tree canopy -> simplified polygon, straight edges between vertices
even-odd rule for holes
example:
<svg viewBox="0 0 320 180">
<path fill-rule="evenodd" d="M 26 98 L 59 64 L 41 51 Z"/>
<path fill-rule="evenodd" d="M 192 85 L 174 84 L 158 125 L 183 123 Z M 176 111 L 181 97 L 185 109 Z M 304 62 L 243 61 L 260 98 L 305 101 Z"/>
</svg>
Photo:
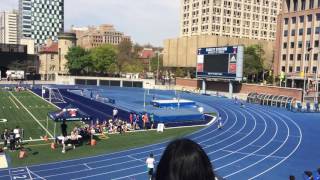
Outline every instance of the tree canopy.
<svg viewBox="0 0 320 180">
<path fill-rule="evenodd" d="M 244 76 L 248 78 L 251 77 L 251 79 L 255 79 L 255 77 L 258 77 L 260 73 L 264 71 L 263 62 L 264 51 L 260 45 L 251 45 L 253 46 L 248 46 L 245 48 L 244 57 Z"/>
</svg>

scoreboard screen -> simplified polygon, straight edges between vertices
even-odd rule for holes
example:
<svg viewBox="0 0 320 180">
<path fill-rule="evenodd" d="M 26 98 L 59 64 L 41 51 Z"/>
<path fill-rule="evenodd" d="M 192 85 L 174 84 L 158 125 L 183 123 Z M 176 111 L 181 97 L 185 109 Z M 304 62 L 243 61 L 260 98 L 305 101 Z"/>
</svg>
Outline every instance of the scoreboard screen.
<svg viewBox="0 0 320 180">
<path fill-rule="evenodd" d="M 219 47 L 203 48 L 198 49 L 197 64 L 197 78 L 219 78 L 228 79 L 241 80 L 243 75 L 243 46 L 227 46 L 223 47 Z"/>
</svg>

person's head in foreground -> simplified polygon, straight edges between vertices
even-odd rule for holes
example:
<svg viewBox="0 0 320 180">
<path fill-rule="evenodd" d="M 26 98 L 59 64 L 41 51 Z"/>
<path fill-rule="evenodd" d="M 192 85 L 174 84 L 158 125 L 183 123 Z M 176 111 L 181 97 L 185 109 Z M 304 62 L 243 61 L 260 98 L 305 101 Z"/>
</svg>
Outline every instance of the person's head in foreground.
<svg viewBox="0 0 320 180">
<path fill-rule="evenodd" d="M 215 176 L 212 165 L 208 157 L 200 145 L 191 140 L 187 139 L 179 139 L 173 141 L 167 146 L 157 167 L 156 176 L 156 180 L 214 180 Z"/>
</svg>

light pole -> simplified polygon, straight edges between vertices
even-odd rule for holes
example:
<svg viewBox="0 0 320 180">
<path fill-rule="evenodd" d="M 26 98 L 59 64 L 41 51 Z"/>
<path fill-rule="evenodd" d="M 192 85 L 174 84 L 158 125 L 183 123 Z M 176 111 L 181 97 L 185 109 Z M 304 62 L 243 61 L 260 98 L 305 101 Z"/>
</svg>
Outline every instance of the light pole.
<svg viewBox="0 0 320 180">
<path fill-rule="evenodd" d="M 318 52 L 317 62 L 317 66 L 315 67 L 317 67 L 316 72 L 316 80 L 315 78 L 316 82 L 316 87 L 315 88 L 316 90 L 314 102 L 318 102 L 319 92 L 319 83 L 318 79 L 319 71 L 319 66 L 320 56 L 320 52 Z"/>
<path fill-rule="evenodd" d="M 303 101 L 304 103 L 306 92 L 306 79 L 307 77 L 306 72 L 306 68 L 305 63 L 302 64 L 305 66 L 303 67 L 304 71 L 304 79 L 303 94 Z M 308 59 L 310 63 L 311 57 L 311 50 L 314 49 L 310 47 L 307 49 L 308 53 Z M 306 60 L 307 59 L 304 59 L 304 63 Z"/>
</svg>

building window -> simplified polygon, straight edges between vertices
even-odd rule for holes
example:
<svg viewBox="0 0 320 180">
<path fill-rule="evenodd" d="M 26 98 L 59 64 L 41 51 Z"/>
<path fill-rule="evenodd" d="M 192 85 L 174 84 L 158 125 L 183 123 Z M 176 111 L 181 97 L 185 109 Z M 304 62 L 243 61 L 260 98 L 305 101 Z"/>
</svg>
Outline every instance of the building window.
<svg viewBox="0 0 320 180">
<path fill-rule="evenodd" d="M 306 49 L 310 48 L 311 46 L 311 45 L 310 41 L 306 41 Z"/>
<path fill-rule="evenodd" d="M 289 72 L 291 73 L 293 71 L 293 67 L 291 66 L 289 66 Z"/>
<path fill-rule="evenodd" d="M 320 34 L 320 27 L 316 27 L 315 30 L 315 34 Z"/>
<path fill-rule="evenodd" d="M 300 22 L 301 23 L 305 22 L 304 21 L 304 16 L 299 16 Z"/>
<path fill-rule="evenodd" d="M 285 43 L 287 42 L 283 43 L 283 49 L 286 49 L 287 47 L 287 43 Z"/>
<path fill-rule="evenodd" d="M 288 22 L 288 18 L 284 18 L 284 22 L 287 26 Z"/>
<path fill-rule="evenodd" d="M 309 61 L 309 54 L 305 54 L 305 61 Z"/>
<path fill-rule="evenodd" d="M 300 72 L 300 66 L 297 66 L 296 68 L 296 72 Z"/>
<path fill-rule="evenodd" d="M 291 29 L 291 36 L 295 36 L 295 32 L 296 32 L 294 28 L 292 31 Z"/>
<path fill-rule="evenodd" d="M 315 53 L 313 57 L 313 60 L 316 61 L 318 60 L 318 53 Z"/>
<path fill-rule="evenodd" d="M 305 0 L 301 0 L 301 10 L 305 10 L 306 6 L 306 1 Z"/>
<path fill-rule="evenodd" d="M 307 28 L 307 35 L 310 35 L 311 33 L 311 28 Z"/>
<path fill-rule="evenodd" d="M 317 67 L 315 65 L 312 70 L 313 72 L 311 73 L 317 73 Z"/>
<path fill-rule="evenodd" d="M 292 17 L 292 24 L 296 24 L 296 17 Z"/>
<path fill-rule="evenodd" d="M 301 29 L 303 28 L 299 29 L 299 35 L 303 35 L 303 29 Z"/>
<path fill-rule="evenodd" d="M 319 47 L 319 40 L 315 40 L 314 43 L 314 47 Z"/>
<path fill-rule="evenodd" d="M 313 9 L 314 7 L 314 0 L 310 0 L 309 5 L 309 9 Z"/>
<path fill-rule="evenodd" d="M 298 48 L 302 48 L 302 41 L 298 41 Z"/>
<path fill-rule="evenodd" d="M 300 55 L 302 54 L 298 54 L 297 56 L 297 60 L 300 61 L 301 61 L 302 56 Z"/>
<path fill-rule="evenodd" d="M 294 55 L 292 54 L 290 54 L 290 61 L 293 61 Z"/>
<path fill-rule="evenodd" d="M 286 54 L 283 54 L 282 56 L 282 60 L 284 60 L 285 62 L 286 58 Z"/>
<path fill-rule="evenodd" d="M 290 48 L 294 48 L 294 42 L 291 42 L 290 44 Z"/>
<path fill-rule="evenodd" d="M 287 37 L 288 35 L 288 30 L 284 30 L 284 37 Z"/>
<path fill-rule="evenodd" d="M 316 20 L 319 21 L 320 21 L 320 13 L 316 13 Z"/>
<path fill-rule="evenodd" d="M 308 22 L 312 22 L 312 14 L 311 14 L 307 16 Z"/>
<path fill-rule="evenodd" d="M 284 72 L 285 72 L 285 66 L 282 66 L 281 71 Z"/>
</svg>

